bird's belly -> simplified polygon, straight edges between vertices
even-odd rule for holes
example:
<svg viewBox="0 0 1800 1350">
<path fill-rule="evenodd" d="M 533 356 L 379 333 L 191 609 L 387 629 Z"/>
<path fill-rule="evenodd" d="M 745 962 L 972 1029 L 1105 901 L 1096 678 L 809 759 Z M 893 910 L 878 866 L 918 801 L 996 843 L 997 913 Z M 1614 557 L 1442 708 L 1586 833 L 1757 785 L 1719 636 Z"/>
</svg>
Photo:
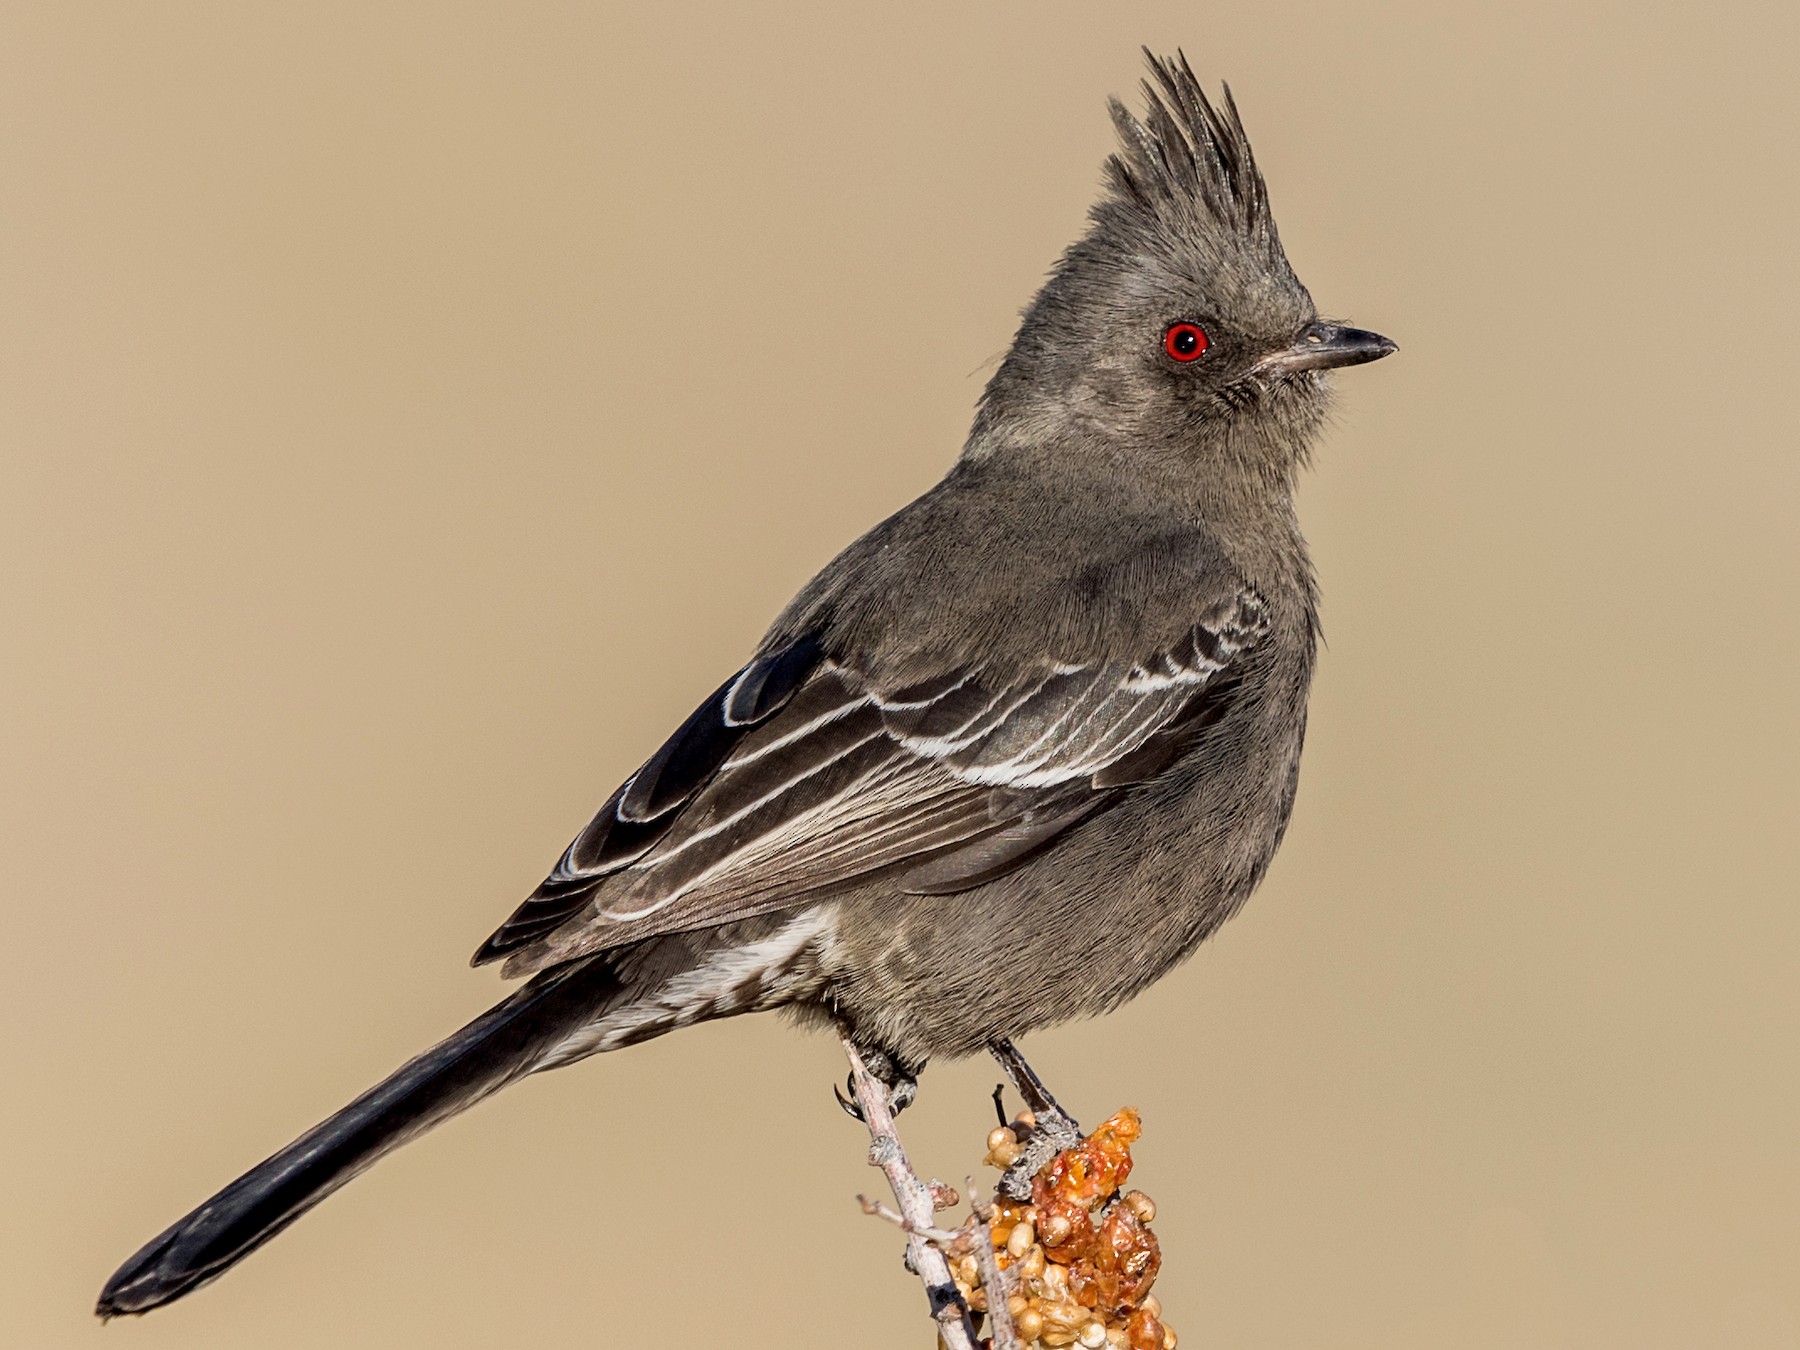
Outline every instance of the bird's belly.
<svg viewBox="0 0 1800 1350">
<path fill-rule="evenodd" d="M 997 1036 L 1013 1037 L 1071 1018 L 1104 1012 L 1130 999 L 1177 964 L 1241 905 L 1267 870 L 1291 809 L 1300 737 L 1294 734 L 1195 757 L 1060 839 L 1056 845 L 1002 878 L 950 896 L 907 896 L 873 889 L 841 900 L 829 962 L 832 1010 L 870 1040 L 913 1060 L 975 1053 Z M 1235 794 L 1218 791 L 1221 782 L 1242 785 Z"/>
</svg>

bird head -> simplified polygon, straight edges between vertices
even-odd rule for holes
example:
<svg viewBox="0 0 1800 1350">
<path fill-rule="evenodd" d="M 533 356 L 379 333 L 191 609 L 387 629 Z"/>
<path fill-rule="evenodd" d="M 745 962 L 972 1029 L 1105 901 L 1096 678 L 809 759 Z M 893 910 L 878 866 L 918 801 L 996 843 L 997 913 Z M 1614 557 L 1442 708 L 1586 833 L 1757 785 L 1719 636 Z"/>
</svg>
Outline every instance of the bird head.
<svg viewBox="0 0 1800 1350">
<path fill-rule="evenodd" d="M 1287 481 L 1304 454 L 1327 409 L 1326 371 L 1386 356 L 1396 345 L 1379 335 L 1323 320 L 1285 256 L 1270 209 L 1267 191 L 1228 87 L 1221 107 L 1208 99 L 1184 57 L 1160 58 L 1146 52 L 1151 71 L 1141 120 L 1114 99 L 1110 106 L 1122 145 L 1105 163 L 1106 191 L 1090 212 L 1090 229 L 1066 252 L 1024 316 L 1013 346 L 985 391 L 970 448 L 973 454 L 1008 443 L 1083 442 L 1181 458 L 1202 468 L 1228 462 Z"/>
</svg>

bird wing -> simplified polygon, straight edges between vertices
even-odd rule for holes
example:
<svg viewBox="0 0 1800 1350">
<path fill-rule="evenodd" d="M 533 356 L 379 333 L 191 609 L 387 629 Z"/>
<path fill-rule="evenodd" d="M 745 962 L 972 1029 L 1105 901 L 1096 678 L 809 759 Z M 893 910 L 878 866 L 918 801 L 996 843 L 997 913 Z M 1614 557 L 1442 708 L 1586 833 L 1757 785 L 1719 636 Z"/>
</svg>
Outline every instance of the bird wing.
<svg viewBox="0 0 1800 1350">
<path fill-rule="evenodd" d="M 808 638 L 765 651 L 712 695 L 614 795 L 569 847 L 548 878 L 476 953 L 476 963 L 511 954 L 508 971 L 528 971 L 660 933 L 710 926 L 789 906 L 829 890 L 886 872 L 901 891 L 947 894 L 1002 875 L 1133 785 L 1157 776 L 1219 716 L 1236 682 L 1233 668 L 1268 632 L 1268 612 L 1256 593 L 1244 589 L 1209 607 L 1180 640 L 1146 657 L 999 670 L 976 661 L 906 684 L 885 683 Z"/>
</svg>

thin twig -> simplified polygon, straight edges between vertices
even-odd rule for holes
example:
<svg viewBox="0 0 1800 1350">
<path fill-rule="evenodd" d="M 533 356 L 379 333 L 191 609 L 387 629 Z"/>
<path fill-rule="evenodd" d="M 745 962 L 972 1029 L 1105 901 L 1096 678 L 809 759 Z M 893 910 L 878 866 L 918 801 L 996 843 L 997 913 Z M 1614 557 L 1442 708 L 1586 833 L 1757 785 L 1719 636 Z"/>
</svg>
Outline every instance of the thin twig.
<svg viewBox="0 0 1800 1350">
<path fill-rule="evenodd" d="M 967 1181 L 971 1214 L 970 1223 L 975 1239 L 974 1252 L 984 1288 L 987 1292 L 987 1311 L 994 1350 L 1023 1350 L 1008 1304 L 1010 1291 L 1008 1278 L 999 1268 L 990 1225 L 993 1209 L 991 1201 L 983 1200 L 972 1178 Z"/>
<path fill-rule="evenodd" d="M 871 1138 L 870 1163 L 883 1171 L 892 1189 L 906 1233 L 910 1266 L 922 1280 L 945 1350 L 980 1350 L 969 1309 L 958 1292 L 944 1253 L 923 1235 L 935 1227 L 932 1193 L 911 1169 L 896 1132 L 886 1088 L 869 1071 L 855 1045 L 847 1037 L 840 1036 L 851 1068 L 851 1086 Z"/>
<path fill-rule="evenodd" d="M 959 1255 L 963 1249 L 973 1250 L 968 1230 L 963 1228 L 953 1230 L 934 1227 L 920 1228 L 903 1215 L 886 1205 L 859 1194 L 857 1200 L 864 1213 L 893 1224 L 905 1233 L 917 1235 L 947 1251 L 956 1251 Z"/>
</svg>

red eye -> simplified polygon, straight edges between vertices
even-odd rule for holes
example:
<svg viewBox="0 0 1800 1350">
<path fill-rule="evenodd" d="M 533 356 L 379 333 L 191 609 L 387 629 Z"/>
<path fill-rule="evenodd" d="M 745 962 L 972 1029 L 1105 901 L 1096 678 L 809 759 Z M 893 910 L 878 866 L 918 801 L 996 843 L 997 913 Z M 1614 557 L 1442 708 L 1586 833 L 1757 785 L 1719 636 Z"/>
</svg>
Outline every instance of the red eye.
<svg viewBox="0 0 1800 1350">
<path fill-rule="evenodd" d="M 1210 342 L 1204 330 L 1196 324 L 1184 322 L 1172 325 L 1166 331 L 1163 344 L 1166 354 L 1175 361 L 1185 363 L 1194 361 L 1208 349 Z"/>
</svg>

